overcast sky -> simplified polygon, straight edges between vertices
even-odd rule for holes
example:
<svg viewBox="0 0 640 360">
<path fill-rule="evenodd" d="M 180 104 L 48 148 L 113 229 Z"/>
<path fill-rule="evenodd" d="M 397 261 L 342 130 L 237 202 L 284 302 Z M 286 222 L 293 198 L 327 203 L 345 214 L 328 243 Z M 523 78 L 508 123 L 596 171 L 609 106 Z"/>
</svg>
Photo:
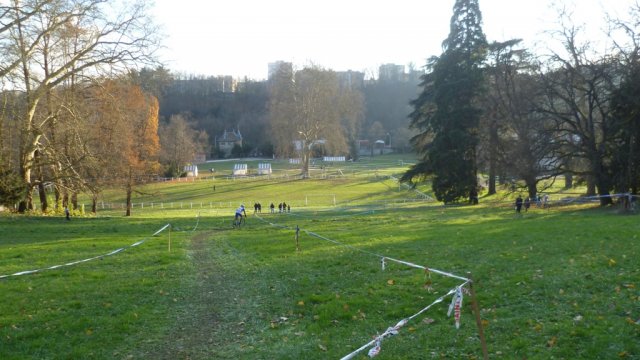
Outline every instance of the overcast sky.
<svg viewBox="0 0 640 360">
<path fill-rule="evenodd" d="M 297 67 L 313 64 L 339 71 L 346 70 L 365 71 L 369 76 L 375 74 L 379 65 L 389 63 L 422 67 L 430 56 L 442 53 L 441 44 L 448 34 L 454 0 L 324 0 L 320 1 L 298 0 L 155 0 L 153 15 L 165 34 L 162 59 L 170 70 L 189 74 L 208 75 L 229 75 L 259 79 L 266 79 L 268 63 L 280 60 L 292 62 Z M 558 28 L 556 7 L 560 4 L 572 9 L 574 22 L 587 25 L 594 38 L 604 27 L 604 14 L 626 16 L 632 0 L 480 0 L 480 7 L 483 17 L 483 28 L 490 42 L 522 37 L 529 47 L 549 45 L 543 31 Z"/>
</svg>

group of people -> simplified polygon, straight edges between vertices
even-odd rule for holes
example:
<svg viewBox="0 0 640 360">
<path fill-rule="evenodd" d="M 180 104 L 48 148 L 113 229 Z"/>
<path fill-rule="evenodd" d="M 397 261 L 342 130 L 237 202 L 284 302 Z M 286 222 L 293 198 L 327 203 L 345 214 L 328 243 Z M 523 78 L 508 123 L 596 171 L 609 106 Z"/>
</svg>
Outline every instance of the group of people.
<svg viewBox="0 0 640 360">
<path fill-rule="evenodd" d="M 285 203 L 286 202 L 282 202 L 278 204 L 278 207 L 279 213 L 286 213 L 284 212 L 290 213 L 291 207 L 290 209 L 290 205 Z M 270 207 L 271 213 L 275 213 L 275 206 L 272 202 L 270 205 Z"/>
<path fill-rule="evenodd" d="M 283 213 L 288 212 L 290 213 L 291 209 L 290 205 L 285 203 L 286 202 L 282 202 L 278 204 L 278 207 L 279 213 Z M 261 203 L 257 202 L 255 203 L 254 204 L 254 213 L 261 213 L 261 209 L 262 209 Z M 274 203 L 271 203 L 269 207 L 270 207 L 270 209 L 271 213 L 275 213 L 275 207 Z"/>
<path fill-rule="evenodd" d="M 530 197 L 526 197 L 523 201 L 521 194 L 520 196 L 519 194 L 515 201 L 515 207 L 516 213 L 520 214 L 523 205 L 526 213 L 531 205 L 532 201 Z M 541 207 L 546 208 L 548 204 L 548 195 L 541 196 L 539 193 L 535 198 L 535 201 L 538 207 L 543 206 Z"/>
<path fill-rule="evenodd" d="M 235 211 L 234 223 L 234 227 L 240 225 L 243 218 L 247 216 L 244 204 L 241 204 Z M 279 212 L 282 213 L 289 212 L 290 214 L 291 209 L 290 205 L 283 202 L 278 205 Z M 254 202 L 254 213 L 261 213 L 262 205 L 258 202 Z M 271 213 L 275 213 L 275 206 L 272 202 L 270 206 Z"/>
</svg>

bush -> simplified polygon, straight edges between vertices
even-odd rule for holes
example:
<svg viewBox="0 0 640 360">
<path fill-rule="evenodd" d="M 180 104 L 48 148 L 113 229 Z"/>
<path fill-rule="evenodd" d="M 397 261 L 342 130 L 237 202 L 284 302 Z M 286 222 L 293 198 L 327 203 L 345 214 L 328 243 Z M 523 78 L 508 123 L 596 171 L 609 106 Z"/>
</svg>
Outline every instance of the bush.
<svg viewBox="0 0 640 360">
<path fill-rule="evenodd" d="M 0 204 L 5 206 L 10 207 L 24 198 L 26 194 L 26 188 L 25 184 L 19 175 L 12 171 L 8 170 L 0 171 Z"/>
</svg>

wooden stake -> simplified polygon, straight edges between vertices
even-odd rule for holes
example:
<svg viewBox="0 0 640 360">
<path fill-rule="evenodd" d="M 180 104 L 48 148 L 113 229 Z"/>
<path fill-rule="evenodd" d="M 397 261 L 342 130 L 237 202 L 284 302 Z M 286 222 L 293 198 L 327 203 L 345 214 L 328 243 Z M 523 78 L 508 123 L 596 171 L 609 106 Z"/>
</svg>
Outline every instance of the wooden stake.
<svg viewBox="0 0 640 360">
<path fill-rule="evenodd" d="M 168 248 L 168 252 L 171 252 L 171 230 L 172 226 L 169 226 L 169 235 Z"/>
<path fill-rule="evenodd" d="M 469 284 L 469 288 L 471 299 L 472 309 L 475 315 L 480 340 L 483 354 L 483 359 L 488 360 L 488 354 L 487 347 L 484 335 L 483 327 L 481 319 L 480 314 L 478 303 L 476 298 L 475 291 L 473 285 L 473 280 L 471 276 L 471 273 L 467 273 L 468 277 L 470 280 Z"/>
<path fill-rule="evenodd" d="M 296 225 L 296 232 L 295 236 L 296 244 L 296 251 L 299 251 L 299 233 L 300 229 L 298 225 Z"/>
</svg>

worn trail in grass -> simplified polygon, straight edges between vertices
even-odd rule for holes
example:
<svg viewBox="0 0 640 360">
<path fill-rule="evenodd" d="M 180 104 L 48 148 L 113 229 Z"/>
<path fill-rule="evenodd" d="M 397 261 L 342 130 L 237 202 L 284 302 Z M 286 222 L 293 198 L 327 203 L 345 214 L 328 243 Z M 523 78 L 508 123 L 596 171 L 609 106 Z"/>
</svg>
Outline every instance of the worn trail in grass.
<svg viewBox="0 0 640 360">
<path fill-rule="evenodd" d="M 351 178 L 304 181 L 226 182 L 214 194 L 206 183 L 152 185 L 168 201 L 220 201 L 235 205 L 255 199 L 265 202 L 284 200 L 294 203 L 291 214 L 262 214 L 267 223 L 250 216 L 242 230 L 231 230 L 232 206 L 197 209 L 134 208 L 134 217 L 123 218 L 120 211 L 103 211 L 98 218 L 74 218 L 69 223 L 55 217 L 0 216 L 0 275 L 100 255 L 144 238 L 169 222 L 172 231 L 147 240 L 144 245 L 107 258 L 73 267 L 0 281 L 0 359 L 38 358 L 291 359 L 338 359 L 458 285 L 457 281 L 389 262 L 383 272 L 378 254 L 462 275 L 473 273 L 491 358 L 513 359 L 640 358 L 640 269 L 636 262 L 640 252 L 638 215 L 623 215 L 613 208 L 602 209 L 574 206 L 544 210 L 535 208 L 518 217 L 510 207 L 474 206 L 445 207 L 407 201 L 415 195 L 374 174 Z M 469 302 L 465 299 L 460 330 L 446 316 L 447 300 L 408 324 L 398 335 L 384 341 L 379 359 L 478 358 L 480 348 Z M 301 231 L 300 251 L 296 251 L 295 226 L 340 242 L 325 241 Z M 154 198 L 144 194 L 144 202 Z"/>
</svg>

